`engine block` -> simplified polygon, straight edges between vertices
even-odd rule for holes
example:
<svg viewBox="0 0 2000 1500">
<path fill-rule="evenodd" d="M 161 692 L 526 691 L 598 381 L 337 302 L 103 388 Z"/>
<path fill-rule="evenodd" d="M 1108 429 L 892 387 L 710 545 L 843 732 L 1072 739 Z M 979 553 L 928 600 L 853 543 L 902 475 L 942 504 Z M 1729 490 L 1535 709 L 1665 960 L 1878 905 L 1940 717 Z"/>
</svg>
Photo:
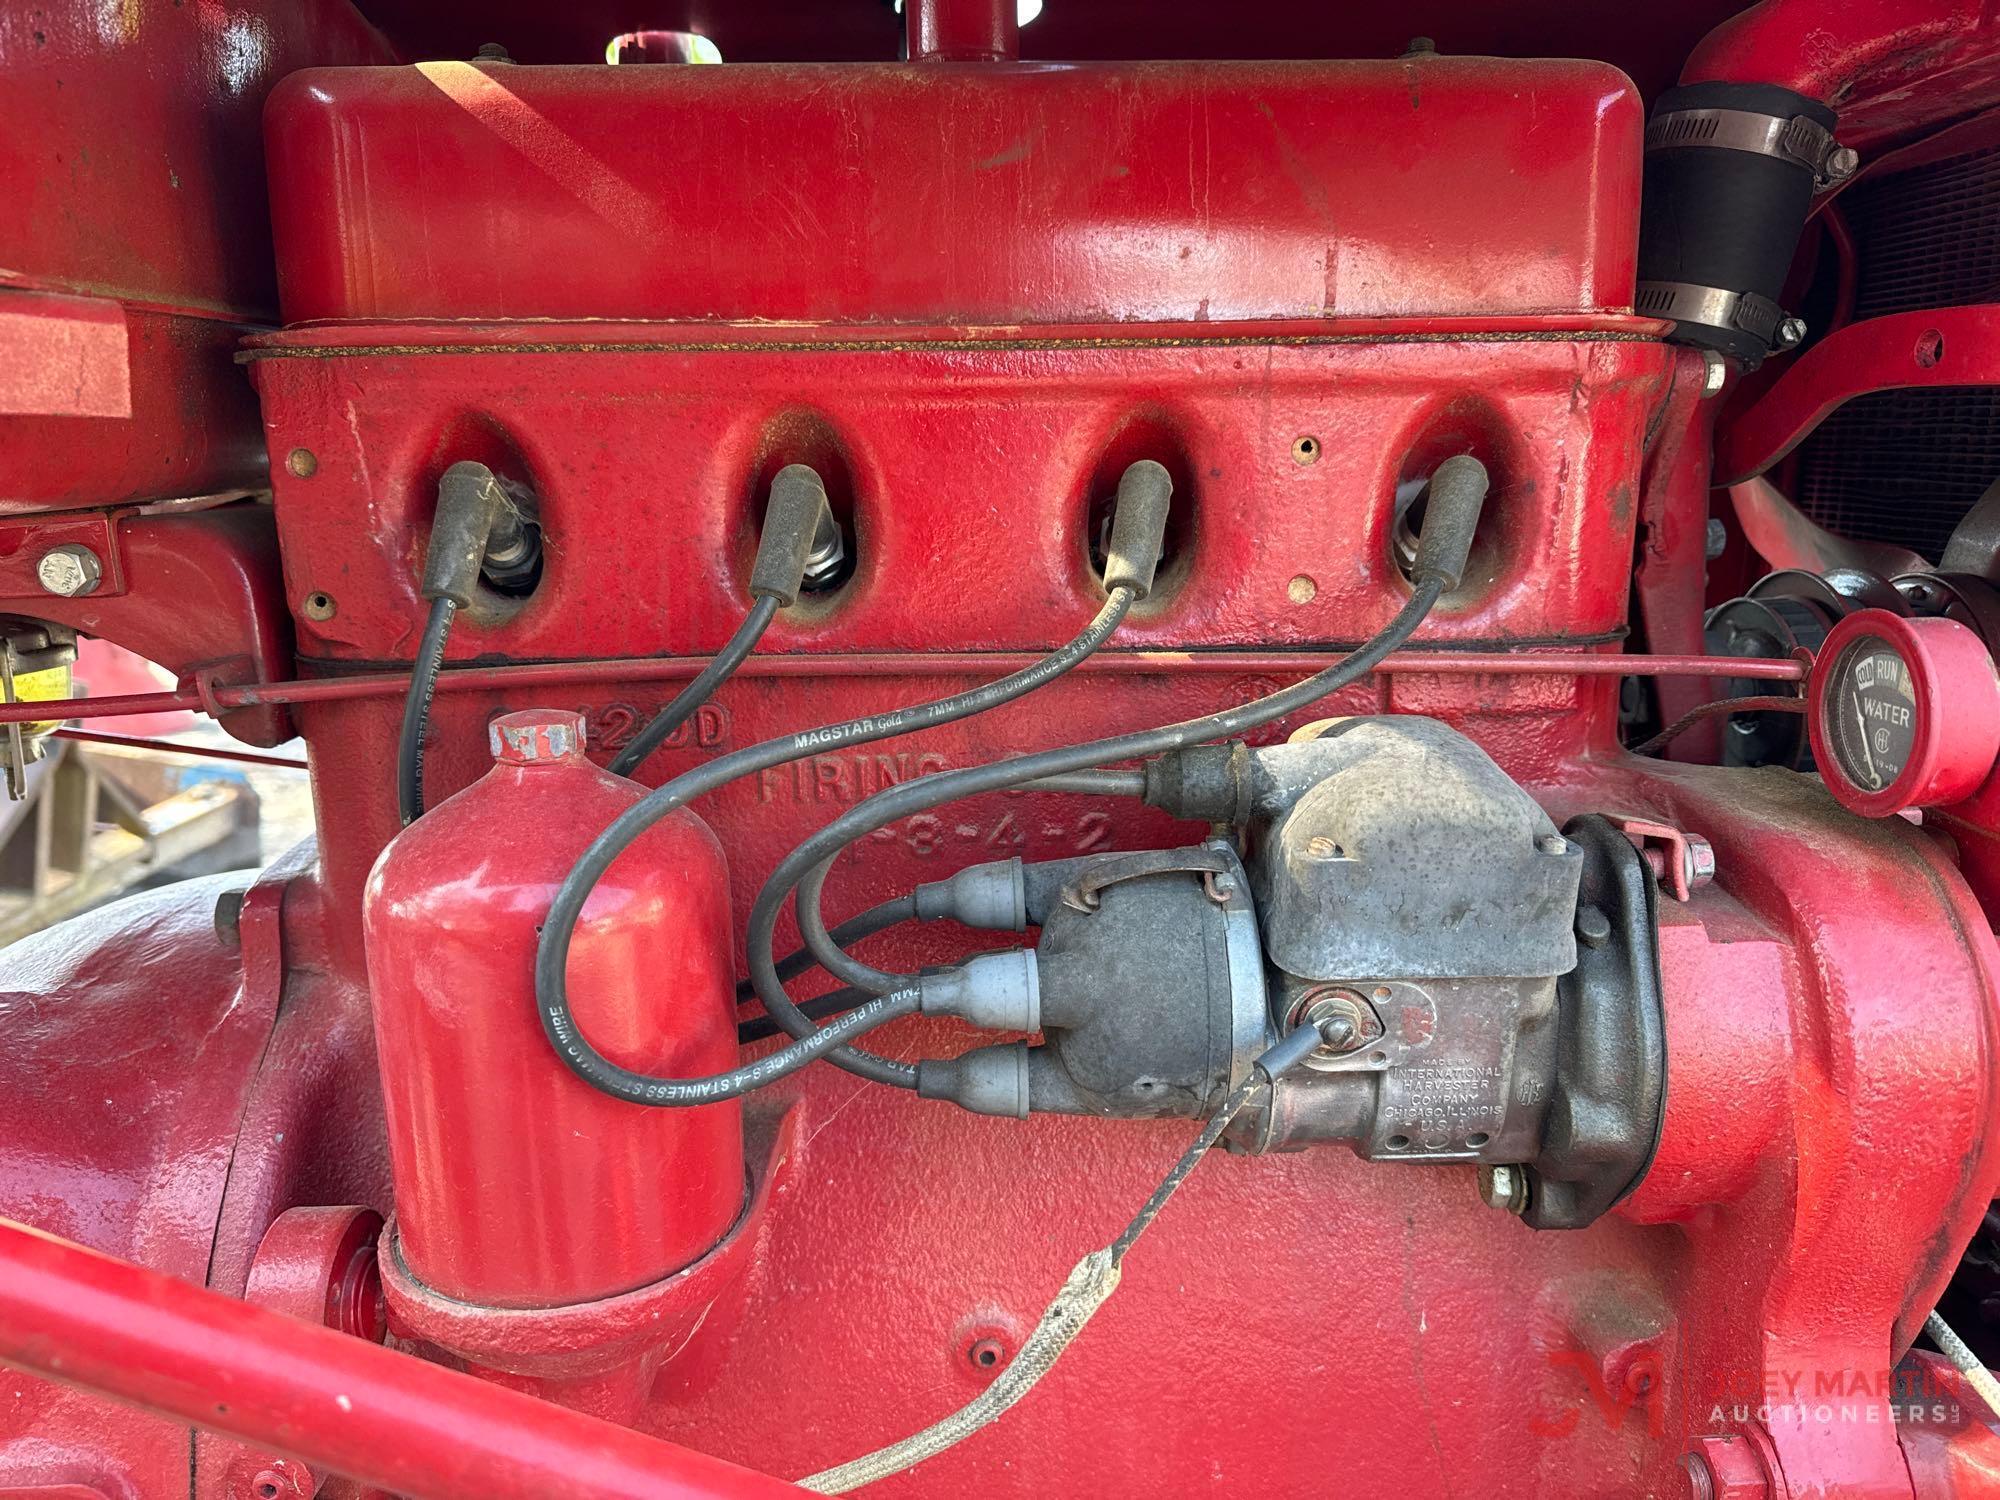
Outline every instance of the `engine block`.
<svg viewBox="0 0 2000 1500">
<path fill-rule="evenodd" d="M 319 839 L 255 879 L 169 888 L 24 942 L 0 957 L 0 1209 L 41 1229 L 760 1473 L 794 1481 L 901 1439 L 1003 1381 L 1080 1254 L 1110 1241 L 1266 1047 L 1304 1024 L 1347 1028 L 1249 1106 L 1135 1249 L 1118 1292 L 1017 1410 L 867 1494 L 1091 1495 L 1948 1496 L 1990 1494 L 1993 1434 L 1962 1414 L 1930 1431 L 1913 1342 L 2000 1185 L 1999 949 L 1955 850 L 1919 820 L 1857 818 L 1799 771 L 1652 759 L 1626 749 L 1623 653 L 1697 650 L 1718 352 L 1635 310 L 1646 139 L 1639 89 L 1609 63 L 1438 55 L 1372 61 L 549 66 L 482 60 L 302 69 L 272 91 L 263 122 L 281 323 L 240 341 L 263 427 L 288 668 L 201 679 L 218 712 L 309 747 Z M 1382 670 L 1227 741 L 1247 790 L 1114 798 L 1032 783 L 899 817 L 847 846 L 826 883 L 840 919 L 976 865 L 1069 873 L 1133 851 L 1197 851 L 1116 876 L 1182 885 L 1023 909 L 1045 964 L 1016 1109 L 964 1110 L 815 1063 L 745 1098 L 741 1212 L 644 1284 L 605 1286 L 735 1198 L 595 1095 L 539 1043 L 534 976 L 481 920 L 528 952 L 555 876 L 636 793 L 590 780 L 566 734 L 607 763 L 718 653 L 745 617 L 780 471 L 808 466 L 830 516 L 805 582 L 747 659 L 634 775 L 649 789 L 759 743 L 970 689 L 1057 651 L 1103 608 L 1120 479 L 1148 459 L 1172 482 L 1158 572 L 1105 647 L 1032 694 L 925 733 L 801 752 L 699 798 L 740 975 L 750 910 L 774 865 L 832 817 L 927 776 L 1219 712 L 1309 676 L 1378 636 L 1421 591 L 1430 480 L 1467 454 L 1488 483 L 1463 573 Z M 311 1454 L 177 1425 L 25 1373 L 0 1395 L 0 1497 L 386 1495 Z M 540 540 L 537 567 L 471 587 L 453 618 L 419 775 L 477 860 L 397 809 L 400 682 L 422 652 L 447 471 L 480 465 Z M 639 932 L 592 950 L 655 1047 L 723 951 L 660 934 L 711 858 L 694 821 L 610 886 Z M 1097 1087 L 1081 1027 L 1169 1015 L 1181 977 L 1197 1065 L 1178 1075 L 1162 1019 L 1142 1060 Z M 949 920 L 868 937 L 868 963 L 933 976 L 996 941 Z M 892 1063 L 960 1059 L 991 1040 L 930 1012 L 869 1035 Z M 125 595 L 119 586 L 36 616 L 110 635 Z M 1084 909 L 1155 940 L 1097 950 Z M 511 767 L 568 757 L 494 792 L 489 729 Z M 1049 978 L 1066 955 L 1093 1011 Z"/>
</svg>

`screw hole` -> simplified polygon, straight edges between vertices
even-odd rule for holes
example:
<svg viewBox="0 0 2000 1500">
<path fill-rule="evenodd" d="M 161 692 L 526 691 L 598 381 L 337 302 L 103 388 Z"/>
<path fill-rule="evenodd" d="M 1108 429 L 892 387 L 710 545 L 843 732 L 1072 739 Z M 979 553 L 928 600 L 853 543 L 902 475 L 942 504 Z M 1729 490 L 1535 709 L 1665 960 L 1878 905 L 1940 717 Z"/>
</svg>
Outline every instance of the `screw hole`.
<svg viewBox="0 0 2000 1500">
<path fill-rule="evenodd" d="M 1491 1136 L 1485 1132 L 1474 1132 L 1466 1137 L 1465 1143 L 1468 1148 L 1475 1149 L 1481 1148 L 1488 1144 Z"/>
<path fill-rule="evenodd" d="M 314 591 L 306 596 L 304 603 L 304 611 L 308 618 L 317 621 L 324 621 L 332 618 L 336 612 L 336 603 L 331 595 L 321 591 Z"/>
<path fill-rule="evenodd" d="M 1395 1134 L 1387 1138 L 1386 1145 L 1390 1150 L 1401 1151 L 1408 1149 L 1411 1144 L 1410 1138 L 1402 1134 Z"/>
<path fill-rule="evenodd" d="M 1287 585 L 1287 596 L 1292 603 L 1302 605 L 1310 602 L 1317 596 L 1317 581 L 1308 575 L 1301 574 L 1293 577 Z"/>
<path fill-rule="evenodd" d="M 1316 438 L 1310 435 L 1302 435 L 1296 439 L 1292 447 L 1292 455 L 1296 463 L 1302 466 L 1313 464 L 1320 455 L 1320 446 Z"/>
<path fill-rule="evenodd" d="M 1944 355 L 1944 338 L 1940 331 L 1934 328 L 1925 330 L 1917 340 L 1914 351 L 1915 363 L 1921 368 L 1932 368 L 1940 363 Z"/>
<path fill-rule="evenodd" d="M 997 1369 L 1006 1359 L 1006 1351 L 999 1339 L 988 1337 L 975 1341 L 967 1350 L 968 1361 L 979 1371 L 991 1371 Z"/>
</svg>

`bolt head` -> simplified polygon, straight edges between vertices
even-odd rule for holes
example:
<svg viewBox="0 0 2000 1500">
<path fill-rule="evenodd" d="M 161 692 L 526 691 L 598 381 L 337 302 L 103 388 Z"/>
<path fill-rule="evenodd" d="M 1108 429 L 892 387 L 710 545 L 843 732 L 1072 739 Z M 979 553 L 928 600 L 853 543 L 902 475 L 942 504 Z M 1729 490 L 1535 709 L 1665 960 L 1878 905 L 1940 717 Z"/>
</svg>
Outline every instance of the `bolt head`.
<svg viewBox="0 0 2000 1500">
<path fill-rule="evenodd" d="M 1499 1164 L 1482 1166 L 1479 1170 L 1479 1182 L 1481 1197 L 1488 1207 L 1518 1215 L 1523 1214 L 1528 1206 L 1529 1188 L 1525 1169 L 1518 1165 Z"/>
<path fill-rule="evenodd" d="M 1805 339 L 1808 329 L 1803 319 L 1796 317 L 1787 317 L 1780 322 L 1776 331 L 1776 346 L 1783 351 L 1797 348 Z"/>
<path fill-rule="evenodd" d="M 1716 872 L 1716 858 L 1712 847 L 1707 840 L 1697 835 L 1684 835 L 1682 861 L 1687 884 L 1692 889 L 1705 885 L 1712 881 Z"/>
<path fill-rule="evenodd" d="M 1703 382 L 1702 393 L 1704 398 L 1710 398 L 1719 394 L 1726 384 L 1729 371 L 1729 362 L 1722 354 L 1713 350 L 1703 350 Z"/>
<path fill-rule="evenodd" d="M 1324 1046 L 1337 1052 L 1346 1051 L 1352 1046 L 1357 1036 L 1357 1030 L 1354 1021 L 1344 1016 L 1330 1016 L 1317 1023 Z"/>
<path fill-rule="evenodd" d="M 1728 531 L 1724 522 L 1718 518 L 1711 517 L 1706 524 L 1704 552 L 1707 559 L 1712 561 L 1719 558 L 1727 548 L 1728 540 Z"/>
<path fill-rule="evenodd" d="M 42 555 L 37 564 L 37 578 L 42 587 L 49 593 L 63 597 L 80 597 L 92 593 L 100 584 L 103 571 L 101 561 L 89 547 L 71 544 L 57 547 Z"/>
<path fill-rule="evenodd" d="M 1768 1500 L 1770 1485 L 1763 1460 L 1751 1440 L 1736 1434 L 1714 1434 L 1698 1438 L 1682 1459 L 1683 1470 L 1689 1475 L 1689 1495 L 1700 1500 Z"/>
<path fill-rule="evenodd" d="M 1828 155 L 1825 167 L 1825 175 L 1830 184 L 1845 181 L 1857 170 L 1859 162 L 1858 152 L 1853 147 L 1838 147 Z"/>
<path fill-rule="evenodd" d="M 1558 834 L 1540 836 L 1536 842 L 1536 847 L 1543 855 L 1560 856 L 1567 854 L 1569 846 L 1567 840 Z"/>
</svg>

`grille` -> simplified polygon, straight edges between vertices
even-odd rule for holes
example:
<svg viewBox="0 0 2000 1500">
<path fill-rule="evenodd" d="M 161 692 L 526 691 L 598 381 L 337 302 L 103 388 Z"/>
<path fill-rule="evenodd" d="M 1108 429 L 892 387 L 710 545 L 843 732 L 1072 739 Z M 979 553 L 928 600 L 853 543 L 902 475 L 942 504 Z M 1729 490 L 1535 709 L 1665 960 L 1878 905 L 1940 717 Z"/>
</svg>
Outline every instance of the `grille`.
<svg viewBox="0 0 2000 1500">
<path fill-rule="evenodd" d="M 1798 451 L 1794 483 L 1798 503 L 1819 523 L 1851 539 L 1899 543 L 1935 560 L 1958 521 L 2000 473 L 2000 391 L 1977 388 L 1882 392 L 1853 401 L 1832 415 Z M 1858 265 L 1856 319 L 1912 310 L 2000 300 L 2000 145 L 1972 151 L 1857 186 L 1839 200 L 1855 239 Z"/>
<path fill-rule="evenodd" d="M 1858 398 L 1836 411 L 1800 449 L 1796 501 L 1820 525 L 1848 539 L 1900 544 L 1936 562 L 1955 526 L 2000 472 L 2000 392 L 1981 388 L 1937 388 L 1922 390 L 1885 391 Z"/>
</svg>

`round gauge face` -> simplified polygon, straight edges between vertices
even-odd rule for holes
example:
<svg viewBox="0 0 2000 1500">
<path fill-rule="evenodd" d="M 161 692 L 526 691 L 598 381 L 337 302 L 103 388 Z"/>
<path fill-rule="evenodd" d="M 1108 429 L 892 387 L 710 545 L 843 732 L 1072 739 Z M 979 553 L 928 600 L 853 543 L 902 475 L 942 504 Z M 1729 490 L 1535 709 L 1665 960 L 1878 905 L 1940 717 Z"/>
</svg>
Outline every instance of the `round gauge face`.
<svg viewBox="0 0 2000 1500">
<path fill-rule="evenodd" d="M 1919 708 L 1910 666 L 1888 641 L 1866 634 L 1853 642 L 1842 654 L 1824 700 L 1825 730 L 1839 771 L 1851 784 L 1867 792 L 1879 792 L 1893 785 L 1907 769 L 1916 746 Z"/>
</svg>

